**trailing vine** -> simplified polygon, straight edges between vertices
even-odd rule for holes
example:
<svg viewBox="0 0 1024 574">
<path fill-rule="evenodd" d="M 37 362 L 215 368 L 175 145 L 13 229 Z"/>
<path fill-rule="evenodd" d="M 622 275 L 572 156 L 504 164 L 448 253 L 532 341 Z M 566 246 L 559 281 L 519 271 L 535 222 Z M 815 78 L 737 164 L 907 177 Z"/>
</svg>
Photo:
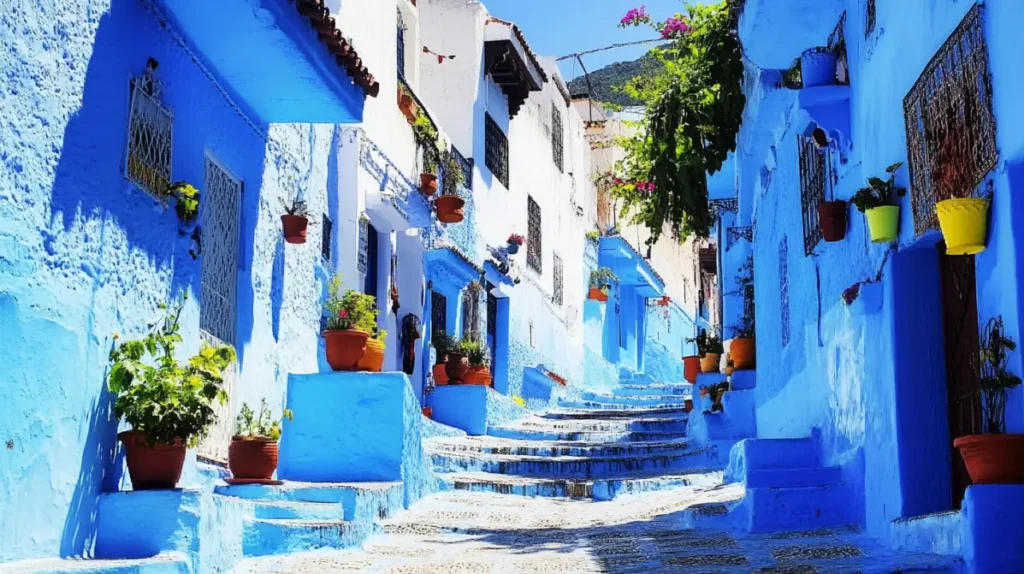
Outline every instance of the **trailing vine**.
<svg viewBox="0 0 1024 574">
<path fill-rule="evenodd" d="M 661 23 L 653 23 L 643 9 L 630 11 L 619 24 L 624 27 L 650 25 L 672 43 L 650 51 L 664 65 L 656 72 L 634 78 L 621 88 L 631 96 L 645 103 L 646 118 L 637 124 L 635 134 L 620 141 L 626 151 L 626 158 L 617 163 L 615 183 L 610 188 L 613 195 L 623 199 L 621 214 L 633 223 L 645 225 L 651 231 L 650 245 L 659 238 L 666 224 L 670 226 L 673 236 L 681 240 L 692 235 L 706 239 L 714 222 L 714 216 L 708 205 L 707 175 L 717 172 L 735 147 L 744 108 L 742 51 L 736 30 L 741 0 L 725 0 L 715 5 L 688 5 L 689 19 L 679 13 Z"/>
</svg>

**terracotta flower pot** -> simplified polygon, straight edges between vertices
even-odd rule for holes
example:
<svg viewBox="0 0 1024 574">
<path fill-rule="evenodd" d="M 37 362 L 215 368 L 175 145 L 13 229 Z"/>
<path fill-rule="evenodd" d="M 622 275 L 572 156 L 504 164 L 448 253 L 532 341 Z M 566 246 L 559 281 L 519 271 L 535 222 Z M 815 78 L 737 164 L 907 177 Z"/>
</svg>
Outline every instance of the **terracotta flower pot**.
<svg viewBox="0 0 1024 574">
<path fill-rule="evenodd" d="M 366 342 L 366 346 L 363 355 L 358 364 L 358 370 L 370 372 L 379 372 L 383 369 L 385 345 L 384 342 L 371 337 Z"/>
<path fill-rule="evenodd" d="M 353 371 L 357 370 L 366 348 L 370 336 L 369 332 L 354 330 L 328 330 L 323 333 L 326 343 L 327 360 L 334 371 Z"/>
<path fill-rule="evenodd" d="M 433 366 L 432 371 L 433 377 L 436 385 L 447 385 L 449 382 L 449 378 L 446 371 L 446 361 Z"/>
<path fill-rule="evenodd" d="M 1024 483 L 1024 434 L 982 434 L 961 437 L 954 440 L 954 445 L 960 452 L 973 483 L 980 484 Z"/>
<path fill-rule="evenodd" d="M 244 437 L 235 435 L 232 439 L 229 449 L 228 458 L 228 465 L 234 479 L 271 480 L 278 465 L 278 458 L 279 454 L 277 441 L 268 437 Z"/>
<path fill-rule="evenodd" d="M 688 356 L 683 359 L 684 365 L 684 378 L 693 385 L 696 381 L 698 375 L 701 371 L 701 360 L 699 356 Z"/>
<path fill-rule="evenodd" d="M 421 173 L 421 192 L 427 196 L 432 196 L 436 193 L 438 186 L 437 176 L 429 173 Z"/>
<path fill-rule="evenodd" d="M 594 287 L 590 287 L 588 294 L 588 298 L 592 300 L 596 300 L 602 302 L 607 302 L 609 297 L 601 289 Z"/>
<path fill-rule="evenodd" d="M 846 235 L 848 209 L 846 201 L 839 200 L 819 203 L 818 208 L 820 229 L 826 242 L 834 242 L 841 241 Z"/>
<path fill-rule="evenodd" d="M 459 384 L 463 383 L 465 375 L 469 367 L 465 355 L 449 353 L 445 368 L 449 380 L 449 384 Z"/>
<path fill-rule="evenodd" d="M 297 215 L 283 214 L 281 218 L 283 226 L 285 241 L 294 244 L 304 244 L 306 241 L 308 222 L 307 217 Z"/>
<path fill-rule="evenodd" d="M 418 107 L 413 97 L 409 94 L 401 91 L 398 99 L 399 107 L 405 117 L 410 124 L 415 123 L 418 112 Z"/>
<path fill-rule="evenodd" d="M 756 344 L 754 338 L 736 338 L 732 340 L 730 348 L 730 354 L 732 358 L 734 370 L 751 370 L 755 368 L 756 364 Z"/>
<path fill-rule="evenodd" d="M 490 386 L 492 381 L 492 376 L 488 367 L 484 366 L 468 366 L 462 380 L 463 384 L 469 385 Z"/>
<path fill-rule="evenodd" d="M 704 357 L 700 359 L 701 369 L 701 373 L 718 373 L 720 368 L 720 361 L 721 355 L 718 353 L 706 353 Z"/>
<path fill-rule="evenodd" d="M 177 439 L 172 443 L 157 443 L 150 446 L 143 432 L 131 430 L 119 433 L 118 437 L 124 446 L 128 469 L 134 490 L 171 489 L 175 488 L 180 478 L 186 453 L 186 446 L 183 440 Z"/>
<path fill-rule="evenodd" d="M 435 199 L 435 207 L 438 216 L 438 220 L 444 223 L 458 223 L 464 220 L 463 208 L 466 202 L 461 198 L 453 195 L 444 195 Z"/>
</svg>

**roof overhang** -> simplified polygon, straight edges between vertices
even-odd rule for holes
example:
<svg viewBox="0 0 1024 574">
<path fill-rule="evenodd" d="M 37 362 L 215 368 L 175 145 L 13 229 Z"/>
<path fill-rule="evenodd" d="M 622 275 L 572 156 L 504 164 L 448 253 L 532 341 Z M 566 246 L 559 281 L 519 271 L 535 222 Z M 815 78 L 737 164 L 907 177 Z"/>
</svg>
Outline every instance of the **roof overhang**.
<svg viewBox="0 0 1024 574">
<path fill-rule="evenodd" d="M 425 260 L 426 274 L 428 281 L 432 282 L 432 289 L 449 294 L 457 293 L 474 281 L 479 280 L 483 274 L 483 270 L 471 262 L 466 256 L 456 249 L 450 246 L 446 246 L 430 250 L 425 253 Z"/>
<path fill-rule="evenodd" d="M 485 71 L 502 90 L 508 99 L 510 117 L 514 117 L 531 92 L 541 90 L 543 84 L 549 79 L 516 25 L 499 19 L 491 18 L 485 27 Z"/>
<path fill-rule="evenodd" d="M 646 259 L 641 256 L 627 241 L 620 236 L 610 236 L 600 238 L 598 258 L 599 265 L 610 268 L 618 277 L 621 285 L 631 286 L 636 288 L 638 296 L 650 298 L 663 296 L 665 292 L 665 283 Z"/>
</svg>

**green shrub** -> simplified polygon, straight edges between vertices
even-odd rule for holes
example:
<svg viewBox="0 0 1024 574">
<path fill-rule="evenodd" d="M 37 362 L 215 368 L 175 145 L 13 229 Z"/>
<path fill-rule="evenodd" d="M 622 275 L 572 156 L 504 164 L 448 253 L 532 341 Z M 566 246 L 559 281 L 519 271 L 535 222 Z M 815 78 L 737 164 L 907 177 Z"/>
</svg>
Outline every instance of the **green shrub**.
<svg viewBox="0 0 1024 574">
<path fill-rule="evenodd" d="M 243 438 L 267 438 L 278 440 L 281 435 L 281 427 L 284 419 L 294 420 L 293 412 L 289 409 L 284 409 L 282 417 L 278 419 L 272 419 L 271 410 L 267 407 L 265 397 L 261 402 L 261 407 L 258 415 L 247 404 L 243 402 L 241 410 L 236 419 L 236 435 Z"/>
<path fill-rule="evenodd" d="M 378 312 L 376 298 L 349 288 L 342 293 L 343 283 L 342 275 L 338 274 L 331 281 L 329 295 L 324 304 L 324 308 L 327 314 L 327 330 L 355 330 L 364 331 L 372 334 L 377 332 L 377 320 Z"/>
</svg>

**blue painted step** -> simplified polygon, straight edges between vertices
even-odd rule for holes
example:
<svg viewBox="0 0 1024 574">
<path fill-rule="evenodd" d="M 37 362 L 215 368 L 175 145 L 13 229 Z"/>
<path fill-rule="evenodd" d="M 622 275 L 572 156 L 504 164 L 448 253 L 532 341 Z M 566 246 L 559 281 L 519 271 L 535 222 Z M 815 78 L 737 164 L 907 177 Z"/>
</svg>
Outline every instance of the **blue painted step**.
<svg viewBox="0 0 1024 574">
<path fill-rule="evenodd" d="M 708 487 L 721 481 L 721 472 L 709 471 L 690 474 L 678 474 L 666 475 L 661 473 L 652 475 L 633 474 L 626 476 L 605 478 L 594 480 L 548 479 L 486 473 L 453 473 L 440 475 L 440 480 L 447 486 L 454 489 L 517 495 L 609 500 L 621 495 L 641 493 L 685 486 Z"/>
<path fill-rule="evenodd" d="M 243 530 L 243 555 L 249 557 L 276 555 L 323 549 L 339 549 L 355 547 L 361 544 L 370 534 L 369 530 L 356 523 L 338 520 L 332 521 L 317 521 L 286 519 L 245 519 Z"/>
<path fill-rule="evenodd" d="M 535 457 L 502 455 L 434 454 L 432 460 L 437 472 L 482 472 L 506 474 L 529 477 L 586 479 L 635 473 L 648 474 L 660 471 L 667 473 L 687 471 L 697 468 L 707 468 L 718 462 L 713 449 L 697 449 L 690 451 L 684 451 L 635 457 L 613 457 L 605 456 L 583 457 Z"/>
<path fill-rule="evenodd" d="M 681 395 L 649 394 L 645 391 L 641 391 L 636 394 L 602 394 L 591 392 L 583 392 L 580 397 L 583 402 L 613 405 L 663 407 L 667 405 L 682 405 L 686 399 Z M 564 406 L 569 402 L 561 399 L 560 403 Z"/>
<path fill-rule="evenodd" d="M 280 486 L 252 485 L 218 486 L 214 489 L 217 494 L 259 501 L 279 501 L 317 503 L 339 503 L 344 511 L 343 519 L 347 521 L 360 520 L 368 522 L 387 517 L 404 506 L 404 492 L 401 482 L 356 483 L 310 483 L 290 482 Z"/>
<path fill-rule="evenodd" d="M 266 500 L 258 500 L 253 503 L 254 511 L 254 518 L 258 519 L 279 520 L 326 521 L 339 521 L 344 519 L 344 511 L 341 503 L 321 503 Z"/>
<path fill-rule="evenodd" d="M 45 559 L 21 561 L 0 565 L 0 573 L 39 574 L 192 574 L 190 562 L 187 556 L 181 553 L 164 553 L 151 558 L 123 560 L 93 559 Z"/>
<path fill-rule="evenodd" d="M 567 420 L 529 419 L 507 426 L 514 429 L 537 429 L 547 431 L 574 432 L 619 432 L 626 431 L 649 432 L 684 432 L 687 427 L 687 416 L 684 414 L 675 416 L 662 416 L 642 417 L 638 416 L 622 417 L 611 417 L 599 420 L 590 419 L 584 420 Z"/>
<path fill-rule="evenodd" d="M 839 484 L 842 482 L 841 469 L 837 467 L 813 467 L 809 468 L 783 468 L 749 469 L 746 476 L 746 485 L 747 489 L 760 487 L 777 488 L 790 488 L 824 486 Z"/>
<path fill-rule="evenodd" d="M 575 401 L 559 400 L 559 406 L 564 408 L 595 411 L 610 410 L 608 411 L 620 410 L 627 412 L 635 412 L 639 413 L 670 409 L 679 409 L 684 406 L 685 400 L 681 397 L 674 401 L 672 396 L 663 398 L 659 397 L 639 405 L 627 405 L 623 403 L 604 402 L 593 400 L 579 400 Z M 636 407 L 646 407 L 643 409 Z"/>
<path fill-rule="evenodd" d="M 660 418 L 685 416 L 687 412 L 682 403 L 675 405 L 662 405 L 657 408 L 646 408 L 642 409 L 625 407 L 590 407 L 583 405 L 562 404 L 562 409 L 548 412 L 540 416 L 545 419 L 578 420 L 611 420 L 627 418 L 641 419 L 646 418 Z"/>
<path fill-rule="evenodd" d="M 614 442 L 603 443 L 587 442 L 561 442 L 539 441 L 507 440 L 494 437 L 467 437 L 454 439 L 427 441 L 427 448 L 434 453 L 469 453 L 479 455 L 515 455 L 541 457 L 546 456 L 636 456 L 656 454 L 685 449 L 689 446 L 687 441 L 678 439 L 659 441 L 626 443 Z"/>
<path fill-rule="evenodd" d="M 654 395 L 663 396 L 684 396 L 688 397 L 692 395 L 692 385 L 653 385 L 649 386 L 630 384 L 626 384 L 615 388 L 611 391 L 614 395 L 629 396 L 650 396 Z"/>
<path fill-rule="evenodd" d="M 575 441 L 627 443 L 678 440 L 686 438 L 687 434 L 685 430 L 662 432 L 652 432 L 621 430 L 603 431 L 583 431 L 549 430 L 530 428 L 495 427 L 487 430 L 490 436 L 512 439 L 539 441 Z"/>
</svg>

